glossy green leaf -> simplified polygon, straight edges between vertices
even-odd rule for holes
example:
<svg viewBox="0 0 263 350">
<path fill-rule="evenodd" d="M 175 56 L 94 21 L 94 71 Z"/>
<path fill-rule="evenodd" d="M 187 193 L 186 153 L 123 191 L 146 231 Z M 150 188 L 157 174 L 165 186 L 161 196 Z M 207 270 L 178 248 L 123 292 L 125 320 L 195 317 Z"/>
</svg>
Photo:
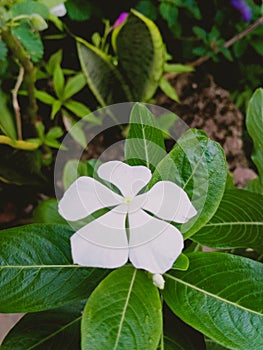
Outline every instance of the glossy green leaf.
<svg viewBox="0 0 263 350">
<path fill-rule="evenodd" d="M 91 113 L 90 109 L 83 104 L 83 103 L 77 101 L 71 100 L 69 100 L 64 103 L 64 106 L 70 110 L 73 113 L 77 116 L 80 117 L 87 117 L 90 113 L 92 118 L 92 115 L 94 120 L 94 116 Z"/>
<path fill-rule="evenodd" d="M 207 223 L 215 213 L 219 205 L 224 192 L 227 173 L 227 166 L 223 149 L 218 143 L 211 140 L 201 131 L 190 129 L 180 137 L 171 152 L 159 163 L 151 181 L 150 186 L 161 180 L 165 180 L 174 182 L 186 191 L 192 203 L 198 212 L 196 216 L 186 223 L 181 226 L 181 231 L 186 238 L 191 236 Z"/>
<path fill-rule="evenodd" d="M 23 317 L 12 329 L 4 340 L 1 346 L 1 350 L 19 350 L 24 349 L 47 350 L 56 350 L 60 349 L 67 350 L 76 350 L 80 349 L 80 325 L 84 303 L 80 302 L 73 305 L 68 306 L 52 310 L 28 314 Z"/>
<path fill-rule="evenodd" d="M 78 177 L 83 176 L 88 176 L 88 169 L 86 164 L 85 163 L 75 159 L 71 160 L 69 160 L 66 164 L 64 168 L 63 175 L 63 185 L 65 191 Z"/>
<path fill-rule="evenodd" d="M 139 349 L 156 350 L 160 338 L 162 327 L 162 308 L 159 294 L 157 289 L 144 271 L 137 270 L 130 266 L 125 267 L 115 270 L 102 281 L 89 298 L 84 310 L 81 329 L 82 341 L 82 350 L 121 349 Z"/>
<path fill-rule="evenodd" d="M 125 147 L 125 158 L 128 164 L 133 165 L 144 165 L 148 167 L 152 170 L 154 170 L 159 162 L 164 158 L 166 154 L 162 130 L 159 129 L 156 121 L 150 110 L 144 105 L 139 103 L 138 103 L 136 103 L 133 108 L 130 115 L 130 126 L 128 136 L 126 140 Z"/>
<path fill-rule="evenodd" d="M 46 104 L 52 105 L 55 101 L 56 101 L 54 97 L 44 91 L 40 91 L 36 90 L 35 93 L 35 97 L 42 102 Z"/>
<path fill-rule="evenodd" d="M 256 177 L 256 178 L 252 180 L 247 183 L 244 189 L 249 191 L 252 192 L 258 193 L 263 195 L 263 183 L 262 185 L 259 177 L 260 176 Z"/>
<path fill-rule="evenodd" d="M 61 217 L 58 212 L 58 204 L 57 200 L 53 198 L 49 198 L 40 202 L 33 212 L 33 219 L 35 223 L 56 224 L 67 224 L 66 220 Z"/>
<path fill-rule="evenodd" d="M 243 190 L 236 189 L 227 191 L 224 195 L 218 209 L 212 219 L 193 236 L 193 240 L 207 246 L 220 249 L 221 248 L 227 249 L 234 248 L 253 248 L 259 252 L 263 252 L 263 195 L 258 194 Z"/>
<path fill-rule="evenodd" d="M 222 345 L 230 349 L 242 350 L 253 349 L 261 349 L 263 345 L 262 327 L 263 321 L 262 305 L 263 295 L 263 282 L 262 278 L 263 270 L 263 264 L 257 262 L 246 258 L 222 253 L 192 253 L 188 255 L 190 262 L 190 267 L 186 272 L 182 272 L 173 270 L 165 274 L 166 286 L 163 293 L 165 301 L 175 314 L 186 323 Z"/>
<path fill-rule="evenodd" d="M 116 29 L 113 33 L 112 39 L 113 41 L 113 46 L 116 51 L 118 58 L 118 66 L 121 72 L 126 79 L 127 83 L 131 90 L 134 101 L 148 101 L 154 94 L 159 84 L 159 82 L 163 73 L 164 61 L 164 51 L 162 38 L 158 28 L 152 21 L 133 9 L 127 19 L 124 25 Z"/>
<path fill-rule="evenodd" d="M 226 350 L 229 349 L 217 343 L 211 339 L 207 338 L 205 340 L 206 346 L 206 350 Z"/>
<path fill-rule="evenodd" d="M 78 54 L 82 70 L 86 77 L 88 85 L 100 104 L 104 106 L 120 102 L 132 101 L 133 99 L 131 94 L 121 74 L 105 53 L 94 46 L 78 38 L 77 44 Z"/>
<path fill-rule="evenodd" d="M 54 100 L 53 105 L 52 103 L 51 117 L 50 115 L 51 120 L 53 120 L 58 112 L 61 108 L 62 104 L 61 106 L 61 101 L 59 100 Z"/>
<path fill-rule="evenodd" d="M 175 262 L 172 268 L 176 270 L 186 271 L 189 267 L 189 260 L 187 256 L 188 255 L 186 255 L 182 253 L 182 255 L 181 253 Z"/>
<path fill-rule="evenodd" d="M 0 312 L 32 312 L 55 308 L 67 304 L 86 298 L 91 292 L 100 280 L 107 274 L 107 270 L 81 267 L 72 263 L 69 239 L 73 232 L 67 225 L 53 225 L 35 224 L 26 226 L 9 229 L 1 231 L 0 240 L 0 286 L 1 290 L 0 299 Z"/>
<path fill-rule="evenodd" d="M 72 97 L 74 95 L 78 92 L 83 89 L 86 84 L 86 80 L 83 74 L 82 73 L 78 73 L 80 74 L 76 74 L 74 77 L 70 77 L 65 86 L 63 97 L 65 100 Z"/>
<path fill-rule="evenodd" d="M 262 138 L 263 132 L 263 89 L 259 88 L 255 92 L 249 102 L 247 111 L 246 122 L 247 127 L 249 134 L 253 140 L 254 146 L 254 150 L 252 156 L 253 161 L 257 167 L 259 173 L 260 181 L 261 185 L 263 185 L 263 136 Z"/>
</svg>

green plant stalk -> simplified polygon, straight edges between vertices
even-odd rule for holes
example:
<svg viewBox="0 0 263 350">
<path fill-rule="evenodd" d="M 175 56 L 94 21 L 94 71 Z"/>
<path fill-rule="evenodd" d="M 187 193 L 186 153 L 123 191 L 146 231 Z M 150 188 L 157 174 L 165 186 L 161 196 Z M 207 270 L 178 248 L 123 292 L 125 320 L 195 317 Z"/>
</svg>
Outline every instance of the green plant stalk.
<svg viewBox="0 0 263 350">
<path fill-rule="evenodd" d="M 26 88 L 28 95 L 29 103 L 27 111 L 29 119 L 30 119 L 30 123 L 34 126 L 37 119 L 37 109 L 38 109 L 36 100 L 35 95 L 35 82 L 36 78 L 35 73 L 35 67 L 30 59 L 28 54 L 19 41 L 13 34 L 9 27 L 2 28 L 1 35 L 3 41 L 4 41 L 19 63 L 24 69 L 24 80 Z"/>
</svg>

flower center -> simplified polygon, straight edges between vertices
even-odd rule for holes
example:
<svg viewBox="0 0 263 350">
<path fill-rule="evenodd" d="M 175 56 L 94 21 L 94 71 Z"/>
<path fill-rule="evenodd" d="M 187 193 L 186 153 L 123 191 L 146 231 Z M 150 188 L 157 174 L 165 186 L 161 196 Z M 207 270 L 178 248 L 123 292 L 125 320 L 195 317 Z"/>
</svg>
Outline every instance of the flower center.
<svg viewBox="0 0 263 350">
<path fill-rule="evenodd" d="M 129 197 L 124 197 L 123 199 L 123 203 L 126 204 L 130 204 L 131 203 L 133 199 Z"/>
</svg>

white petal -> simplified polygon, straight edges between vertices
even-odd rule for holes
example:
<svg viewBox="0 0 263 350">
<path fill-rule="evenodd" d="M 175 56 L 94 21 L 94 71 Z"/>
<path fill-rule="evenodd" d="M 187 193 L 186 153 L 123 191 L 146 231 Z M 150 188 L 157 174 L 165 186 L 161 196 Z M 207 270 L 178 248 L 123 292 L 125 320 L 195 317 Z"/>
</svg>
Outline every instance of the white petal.
<svg viewBox="0 0 263 350">
<path fill-rule="evenodd" d="M 152 176 L 151 172 L 147 167 L 141 166 L 129 166 L 128 164 L 118 161 L 110 161 L 101 165 L 98 169 L 98 175 L 103 179 L 113 184 L 120 190 L 124 197 L 132 198 L 148 183 Z"/>
<path fill-rule="evenodd" d="M 173 226 L 165 222 L 155 218 L 149 215 L 142 210 L 129 214 L 129 226 L 130 232 L 129 249 L 129 258 L 132 264 L 137 268 L 144 269 L 154 274 L 162 274 L 171 268 L 174 262 L 181 253 L 183 248 L 183 237 L 179 230 L 178 230 Z"/>
<path fill-rule="evenodd" d="M 79 265 L 92 267 L 115 268 L 124 265 L 128 259 L 128 244 L 125 227 L 125 221 L 126 215 L 115 213 L 111 211 L 88 224 L 75 233 L 71 238 L 71 246 L 73 261 Z"/>
<path fill-rule="evenodd" d="M 122 201 L 122 197 L 109 189 L 94 179 L 89 177 L 80 177 L 67 189 L 59 203 L 59 214 L 67 220 L 72 221 L 81 219 L 95 212 L 96 210 L 113 206 L 120 204 Z"/>
<path fill-rule="evenodd" d="M 50 9 L 50 13 L 57 16 L 58 17 L 64 17 L 62 16 L 66 15 L 67 11 L 65 5 L 62 3 L 58 5 L 53 7 Z"/>
<path fill-rule="evenodd" d="M 153 186 L 149 191 L 136 197 L 143 202 L 142 208 L 148 211 L 165 220 L 174 221 L 180 223 L 184 223 L 197 214 L 197 212 L 194 207 L 191 203 L 185 191 L 177 185 L 172 182 L 168 181 L 160 181 Z"/>
</svg>

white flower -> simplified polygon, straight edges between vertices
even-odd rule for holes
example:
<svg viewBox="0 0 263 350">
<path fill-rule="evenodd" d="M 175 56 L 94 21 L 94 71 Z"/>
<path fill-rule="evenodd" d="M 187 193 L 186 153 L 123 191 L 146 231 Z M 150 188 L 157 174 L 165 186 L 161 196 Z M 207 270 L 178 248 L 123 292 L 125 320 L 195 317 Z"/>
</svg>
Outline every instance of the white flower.
<svg viewBox="0 0 263 350">
<path fill-rule="evenodd" d="M 85 266 L 93 267 L 114 268 L 122 266 L 129 260 L 137 268 L 146 270 L 154 274 L 161 274 L 170 269 L 183 248 L 183 237 L 179 230 L 169 223 L 162 220 L 169 220 L 184 224 L 197 213 L 184 190 L 172 182 L 166 181 L 161 181 L 155 184 L 147 193 L 138 194 L 147 184 L 151 178 L 151 171 L 143 166 L 131 166 L 119 161 L 111 161 L 101 165 L 98 169 L 98 176 L 116 186 L 120 190 L 121 195 L 114 192 L 93 178 L 87 177 L 80 177 L 70 186 L 59 203 L 59 212 L 66 220 L 75 221 L 83 218 L 102 208 L 112 208 L 110 211 L 84 226 L 71 237 L 71 249 L 74 263 Z"/>
<path fill-rule="evenodd" d="M 65 5 L 62 3 L 58 5 L 53 7 L 50 9 L 50 13 L 58 17 L 64 17 L 62 16 L 66 15 L 67 11 Z"/>
<path fill-rule="evenodd" d="M 162 275 L 160 274 L 154 274 L 152 277 L 153 282 L 154 286 L 155 286 L 160 289 L 163 290 L 165 285 L 165 281 Z"/>
</svg>

